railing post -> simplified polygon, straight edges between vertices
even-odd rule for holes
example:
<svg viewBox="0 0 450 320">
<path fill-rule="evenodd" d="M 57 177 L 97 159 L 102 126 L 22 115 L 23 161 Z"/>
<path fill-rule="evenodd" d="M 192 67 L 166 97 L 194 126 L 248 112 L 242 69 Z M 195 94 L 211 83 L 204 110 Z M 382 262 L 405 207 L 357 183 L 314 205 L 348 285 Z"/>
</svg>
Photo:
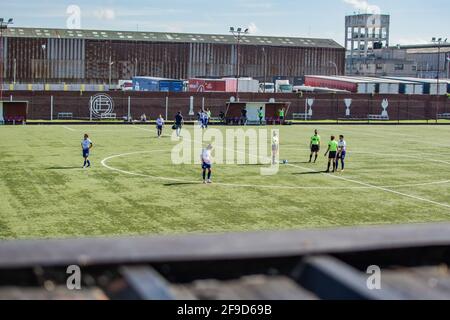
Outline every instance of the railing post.
<svg viewBox="0 0 450 320">
<path fill-rule="evenodd" d="M 165 117 L 166 121 L 168 118 L 168 114 L 169 102 L 169 98 L 170 97 L 166 96 L 166 104 Z"/>
<path fill-rule="evenodd" d="M 93 98 L 91 95 L 90 100 L 90 104 L 89 108 L 90 112 L 90 116 L 89 120 L 90 119 L 89 121 L 92 121 L 92 110 L 93 104 L 92 106 L 93 102 Z"/>
<path fill-rule="evenodd" d="M 49 98 L 51 99 L 50 104 L 50 121 L 53 121 L 53 117 L 54 103 L 54 99 L 53 95 Z"/>
<path fill-rule="evenodd" d="M 127 118 L 129 122 L 130 121 L 131 115 L 131 96 L 128 96 L 128 114 Z"/>
</svg>

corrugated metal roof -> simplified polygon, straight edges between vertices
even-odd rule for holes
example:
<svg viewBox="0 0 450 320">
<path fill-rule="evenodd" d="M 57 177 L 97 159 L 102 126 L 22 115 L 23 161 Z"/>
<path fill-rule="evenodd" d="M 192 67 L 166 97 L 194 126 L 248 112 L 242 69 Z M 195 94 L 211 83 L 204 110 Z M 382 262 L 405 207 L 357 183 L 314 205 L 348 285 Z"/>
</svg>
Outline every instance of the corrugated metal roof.
<svg viewBox="0 0 450 320">
<path fill-rule="evenodd" d="M 164 42 L 199 43 L 207 43 L 234 44 L 236 41 L 233 35 L 198 34 L 190 33 L 143 32 L 118 31 L 96 30 L 81 30 L 61 29 L 39 28 L 9 28 L 4 31 L 4 36 L 9 37 L 38 38 L 53 38 L 76 39 L 116 40 L 131 41 Z M 342 48 L 344 48 L 333 40 L 329 39 L 302 38 L 284 37 L 252 36 L 244 35 L 241 43 L 244 45 L 256 45 L 277 46 L 300 47 Z"/>
<path fill-rule="evenodd" d="M 395 48 L 406 49 L 424 49 L 435 48 L 437 49 L 439 47 L 443 48 L 446 47 L 450 47 L 450 43 L 442 43 L 439 45 L 432 43 L 428 43 L 430 44 L 424 44 L 406 45 L 399 45 L 389 47 L 395 49 L 397 49 Z"/>
</svg>

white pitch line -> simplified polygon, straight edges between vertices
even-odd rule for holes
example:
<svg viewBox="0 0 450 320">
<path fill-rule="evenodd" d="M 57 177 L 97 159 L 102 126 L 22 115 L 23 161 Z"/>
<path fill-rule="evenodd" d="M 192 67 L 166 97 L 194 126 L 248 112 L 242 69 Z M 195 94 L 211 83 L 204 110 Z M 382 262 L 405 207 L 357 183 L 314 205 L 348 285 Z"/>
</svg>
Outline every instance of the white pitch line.
<svg viewBox="0 0 450 320">
<path fill-rule="evenodd" d="M 101 164 L 106 168 L 110 170 L 125 174 L 130 175 L 149 178 L 158 180 L 169 181 L 184 183 L 194 183 L 198 184 L 201 182 L 196 181 L 156 176 L 128 171 L 119 169 L 111 166 L 107 164 L 108 161 L 115 158 L 124 157 L 132 155 L 147 153 L 162 152 L 166 152 L 170 150 L 153 150 L 151 151 L 142 151 L 120 154 L 111 156 L 106 158 L 101 161 Z M 272 189 L 281 189 L 304 190 L 308 190 L 312 189 L 317 190 L 336 190 L 336 186 L 331 187 L 311 186 L 306 187 L 296 186 L 268 185 L 256 185 L 242 184 L 220 183 L 215 183 L 215 185 L 231 187 L 242 188 L 255 187 L 259 188 Z M 410 184 L 391 186 L 382 186 L 383 188 L 396 187 L 411 187 L 420 186 L 437 185 L 450 183 L 450 180 L 443 181 L 439 181 L 426 183 L 416 184 Z M 338 187 L 342 190 L 346 190 L 369 189 L 374 187 L 372 186 L 363 186 L 361 187 Z"/>
<path fill-rule="evenodd" d="M 67 126 L 61 126 L 64 128 L 68 130 L 73 132 L 76 131 L 76 130 Z"/>
</svg>

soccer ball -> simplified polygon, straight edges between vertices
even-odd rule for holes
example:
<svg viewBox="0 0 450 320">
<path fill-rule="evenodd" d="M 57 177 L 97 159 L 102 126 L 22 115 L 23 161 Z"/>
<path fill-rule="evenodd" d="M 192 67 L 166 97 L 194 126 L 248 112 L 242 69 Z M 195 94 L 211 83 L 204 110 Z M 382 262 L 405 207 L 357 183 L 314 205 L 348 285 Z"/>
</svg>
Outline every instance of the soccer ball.
<svg viewBox="0 0 450 320">
<path fill-rule="evenodd" d="M 283 160 L 283 162 L 282 160 L 283 164 L 288 164 L 288 160 Z"/>
</svg>

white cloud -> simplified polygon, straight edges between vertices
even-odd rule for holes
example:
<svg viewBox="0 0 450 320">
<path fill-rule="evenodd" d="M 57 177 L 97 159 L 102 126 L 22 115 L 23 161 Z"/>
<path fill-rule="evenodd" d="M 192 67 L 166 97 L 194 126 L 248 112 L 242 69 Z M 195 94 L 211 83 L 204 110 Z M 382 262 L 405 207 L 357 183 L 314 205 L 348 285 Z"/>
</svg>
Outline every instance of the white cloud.
<svg viewBox="0 0 450 320">
<path fill-rule="evenodd" d="M 110 8 L 102 8 L 95 11 L 94 10 L 94 15 L 97 19 L 104 20 L 114 20 L 116 16 L 115 11 L 114 9 Z"/>
<path fill-rule="evenodd" d="M 257 34 L 259 30 L 255 23 L 251 22 L 253 23 L 250 23 L 249 27 L 248 25 L 249 33 L 252 35 Z"/>
<path fill-rule="evenodd" d="M 342 0 L 346 3 L 350 5 L 355 9 L 362 12 L 363 13 L 376 14 L 380 14 L 381 10 L 379 6 L 371 4 L 368 1 L 364 0 Z"/>
</svg>

